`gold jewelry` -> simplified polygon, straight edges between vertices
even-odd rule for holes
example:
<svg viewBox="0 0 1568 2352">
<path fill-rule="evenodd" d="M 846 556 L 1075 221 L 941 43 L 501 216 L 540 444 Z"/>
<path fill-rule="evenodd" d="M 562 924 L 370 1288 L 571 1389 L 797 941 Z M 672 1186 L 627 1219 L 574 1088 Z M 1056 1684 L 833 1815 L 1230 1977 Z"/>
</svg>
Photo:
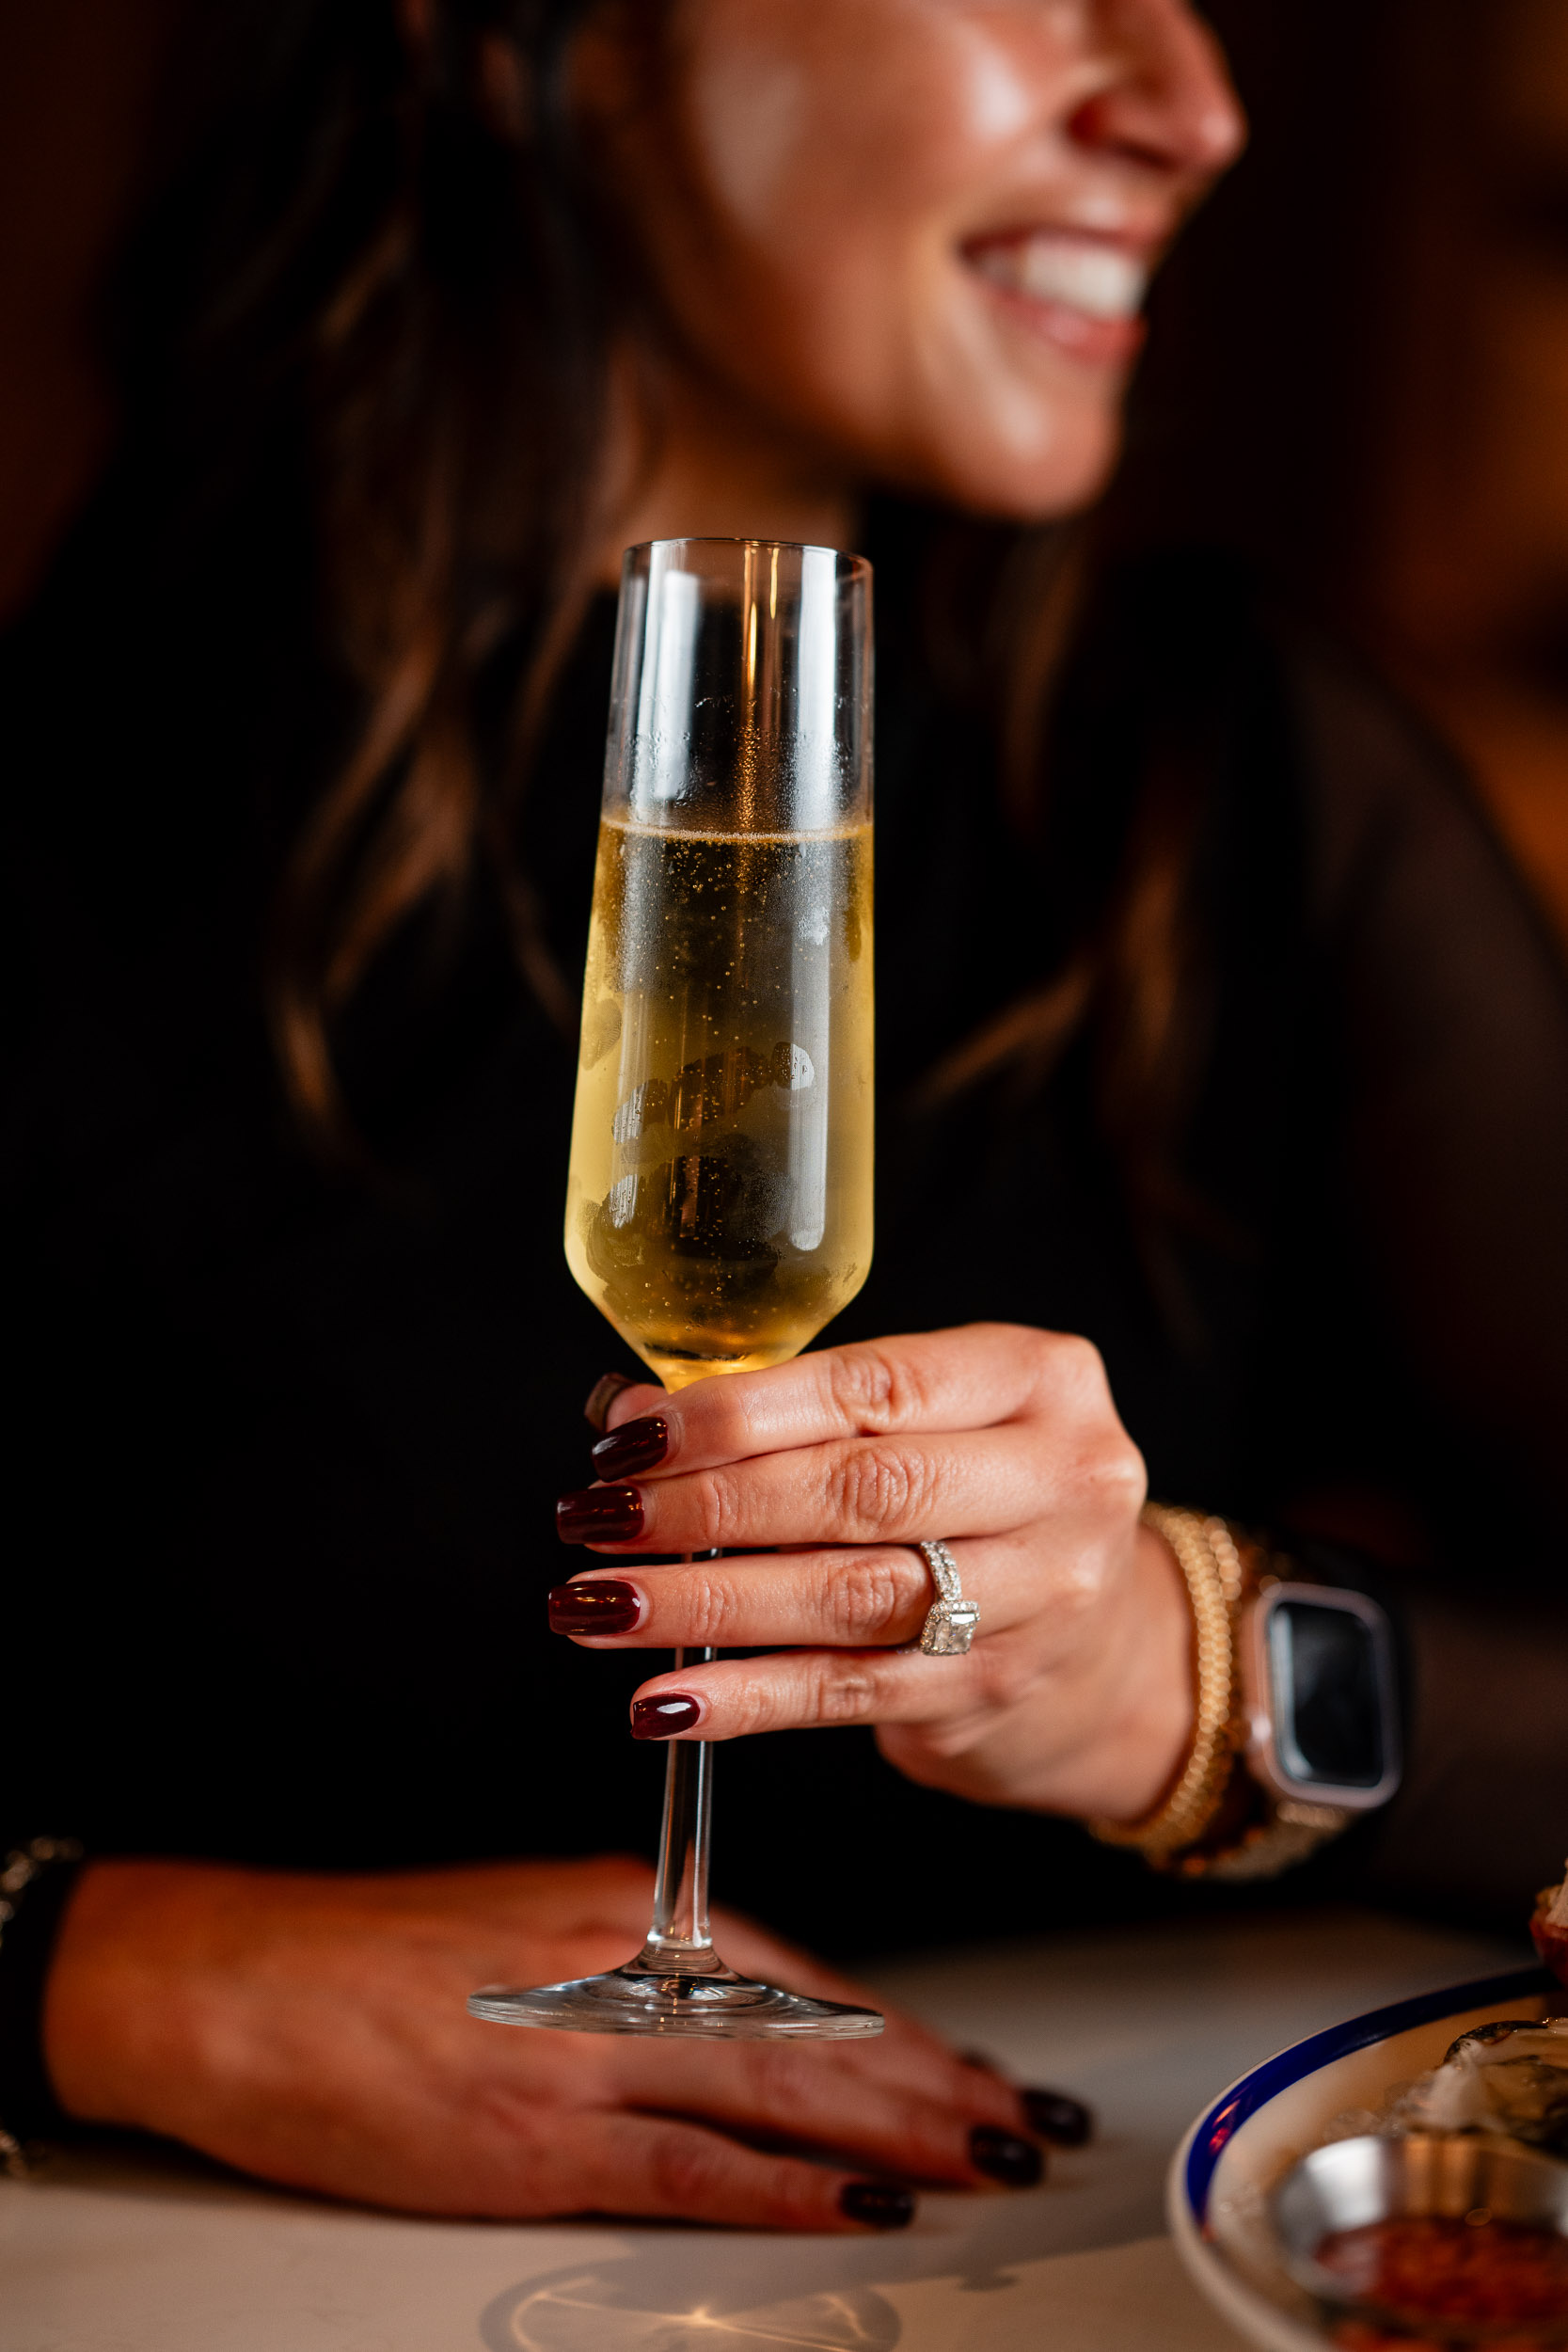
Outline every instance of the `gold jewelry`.
<svg viewBox="0 0 1568 2352">
<path fill-rule="evenodd" d="M 1266 1879 L 1278 1875 L 1307 1858 L 1318 1847 L 1348 1827 L 1354 1817 L 1349 1811 L 1303 1800 L 1273 1797 L 1259 1789 L 1264 1818 L 1251 1821 L 1235 1840 L 1212 1853 L 1201 1850 L 1175 1856 L 1160 1866 L 1186 1878 L 1208 1878 L 1228 1883 Z"/>
<path fill-rule="evenodd" d="M 1140 1850 L 1155 1867 L 1166 1867 L 1179 1851 L 1195 1846 L 1213 1820 L 1227 1794 L 1246 1731 L 1237 1713 L 1240 1681 L 1235 1633 L 1235 1617 L 1246 1582 L 1246 1570 L 1231 1532 L 1223 1518 L 1152 1502 L 1145 1504 L 1141 1519 L 1164 1537 L 1178 1560 L 1185 1581 L 1194 1622 L 1196 1679 L 1194 1732 L 1186 1761 L 1172 1788 L 1149 1816 L 1130 1825 L 1094 1819 L 1086 1825 L 1101 1843 Z"/>
</svg>

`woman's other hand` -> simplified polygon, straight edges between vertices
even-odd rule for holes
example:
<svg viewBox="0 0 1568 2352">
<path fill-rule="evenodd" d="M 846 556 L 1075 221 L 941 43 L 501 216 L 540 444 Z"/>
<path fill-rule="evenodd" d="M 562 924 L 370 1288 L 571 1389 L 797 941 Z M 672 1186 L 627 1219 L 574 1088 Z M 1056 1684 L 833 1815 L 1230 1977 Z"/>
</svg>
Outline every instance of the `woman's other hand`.
<svg viewBox="0 0 1568 2352">
<path fill-rule="evenodd" d="M 97 1862 L 85 1871 L 65 1917 L 48 1988 L 44 2048 L 57 2097 L 73 2117 L 175 2137 L 239 2169 L 291 2186 L 405 2211 L 520 2219 L 587 2212 L 815 2231 L 899 2226 L 913 2211 L 906 2183 L 1028 2185 L 1041 2170 L 1022 2095 L 896 2015 L 879 2039 L 846 2046 L 678 2042 L 502 2028 L 468 2018 L 465 1999 L 481 1983 L 553 1981 L 615 1965 L 640 1946 L 651 1907 L 651 1873 L 636 1863 L 604 1859 L 490 1866 L 400 1876 L 300 1876 L 177 1861 Z M 722 1949 L 740 1967 L 817 1996 L 861 2002 L 866 1995 L 739 1918 L 716 1921 Z"/>
<path fill-rule="evenodd" d="M 673 1396 L 649 1387 L 628 1387 L 614 1399 L 594 1460 L 604 1484 L 562 1498 L 557 1518 L 563 1539 L 612 1553 L 725 1550 L 732 1556 L 686 1565 L 645 1567 L 633 1561 L 583 1574 L 550 1596 L 554 1629 L 604 1646 L 776 1648 L 775 1655 L 689 1666 L 650 1679 L 634 1699 L 633 1726 L 643 1735 L 721 1739 L 793 1726 L 874 1724 L 883 1754 L 910 1777 L 980 1801 L 1132 1820 L 1149 1811 L 1177 1772 L 1192 1732 L 1191 1622 L 1179 1570 L 1163 1539 L 1141 1523 L 1144 1463 L 1117 1418 L 1098 1351 L 1083 1340 L 1020 1327 L 987 1325 L 813 1353 L 774 1370 L 702 1381 Z M 917 1540 L 948 1541 L 980 1623 L 967 1657 L 911 1652 L 936 1595 Z"/>
</svg>

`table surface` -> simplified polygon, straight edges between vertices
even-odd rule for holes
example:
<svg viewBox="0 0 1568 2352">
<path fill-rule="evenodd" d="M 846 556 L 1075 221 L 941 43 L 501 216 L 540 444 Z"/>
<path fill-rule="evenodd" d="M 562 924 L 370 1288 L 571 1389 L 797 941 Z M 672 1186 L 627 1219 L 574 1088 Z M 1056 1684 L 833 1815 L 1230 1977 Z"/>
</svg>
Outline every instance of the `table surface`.
<svg viewBox="0 0 1568 2352">
<path fill-rule="evenodd" d="M 1343 1910 L 1088 1934 L 926 1955 L 867 1971 L 885 1994 L 930 2019 L 961 2046 L 986 2049 L 1023 2080 L 1055 2085 L 1089 2098 L 1101 2122 L 1095 2145 L 1053 2157 L 1047 2183 L 1035 2193 L 925 2196 L 914 2227 L 895 2237 L 793 2237 L 594 2223 L 521 2226 L 417 2221 L 342 2209 L 253 2186 L 173 2153 L 132 2153 L 107 2143 L 59 2153 L 28 2183 L 0 2182 L 0 2352 L 1231 2352 L 1239 2341 L 1196 2296 L 1163 2233 L 1163 2183 L 1170 2153 L 1195 2113 L 1229 2080 L 1276 2048 L 1358 2010 L 1527 1960 L 1528 1948 Z"/>
</svg>

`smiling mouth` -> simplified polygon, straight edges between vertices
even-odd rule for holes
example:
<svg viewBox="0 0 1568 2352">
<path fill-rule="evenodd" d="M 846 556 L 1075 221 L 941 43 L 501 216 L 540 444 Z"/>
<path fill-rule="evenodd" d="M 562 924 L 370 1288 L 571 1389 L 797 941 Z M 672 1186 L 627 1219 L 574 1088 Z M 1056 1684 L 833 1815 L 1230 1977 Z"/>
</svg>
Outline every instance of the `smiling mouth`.
<svg viewBox="0 0 1568 2352">
<path fill-rule="evenodd" d="M 1079 310 L 1090 318 L 1108 321 L 1130 320 L 1141 310 L 1150 275 L 1148 264 L 1138 255 L 1104 242 L 1053 232 L 1037 232 L 988 241 L 970 251 L 971 266 L 996 284 L 1035 300 Z"/>
<path fill-rule="evenodd" d="M 963 249 L 967 264 L 1037 325 L 1051 339 L 1088 358 L 1112 359 L 1129 355 L 1142 339 L 1141 312 L 1153 267 L 1148 256 L 1103 240 L 1053 230 L 1022 232 L 978 240 Z"/>
</svg>

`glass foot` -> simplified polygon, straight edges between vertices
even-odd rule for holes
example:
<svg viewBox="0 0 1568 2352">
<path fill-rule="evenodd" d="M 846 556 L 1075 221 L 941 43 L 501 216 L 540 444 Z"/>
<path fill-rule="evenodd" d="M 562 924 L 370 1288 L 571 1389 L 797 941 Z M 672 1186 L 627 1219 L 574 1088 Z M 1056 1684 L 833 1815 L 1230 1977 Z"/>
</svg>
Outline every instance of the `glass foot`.
<svg viewBox="0 0 1568 2352">
<path fill-rule="evenodd" d="M 640 1959 L 605 1974 L 531 1989 L 481 1988 L 467 2001 L 469 2014 L 493 2022 L 579 2031 L 734 2039 L 760 2039 L 779 2036 L 844 2038 L 874 2036 L 883 2031 L 884 2018 L 875 2010 L 810 1998 L 738 1976 L 721 1963 L 700 1972 L 648 1968 Z"/>
</svg>

